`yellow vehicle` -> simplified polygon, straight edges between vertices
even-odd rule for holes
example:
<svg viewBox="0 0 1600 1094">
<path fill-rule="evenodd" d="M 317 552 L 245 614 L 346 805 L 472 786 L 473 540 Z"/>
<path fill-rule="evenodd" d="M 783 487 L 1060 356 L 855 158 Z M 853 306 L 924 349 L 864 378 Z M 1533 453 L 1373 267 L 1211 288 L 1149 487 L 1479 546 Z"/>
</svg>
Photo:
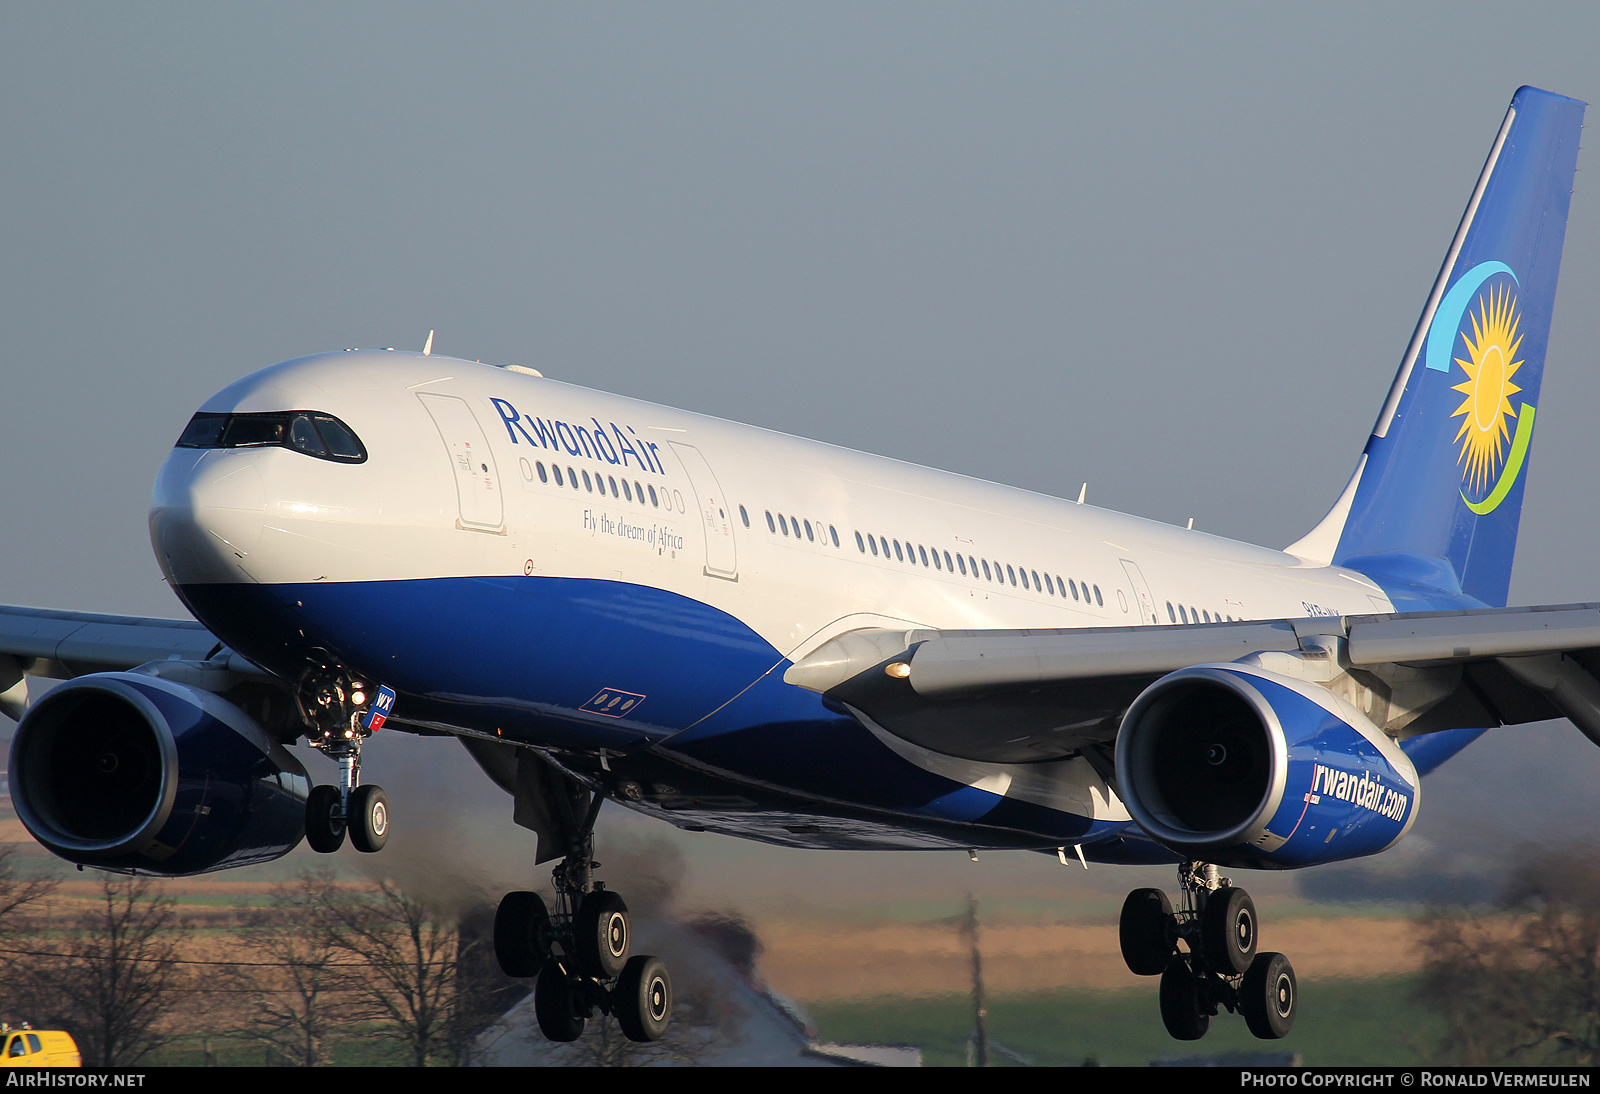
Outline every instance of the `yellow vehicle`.
<svg viewBox="0 0 1600 1094">
<path fill-rule="evenodd" d="M 0 1029 L 0 1067 L 82 1067 L 82 1060 L 78 1047 L 69 1033 L 58 1031 L 23 1029 L 19 1030 Z"/>
</svg>

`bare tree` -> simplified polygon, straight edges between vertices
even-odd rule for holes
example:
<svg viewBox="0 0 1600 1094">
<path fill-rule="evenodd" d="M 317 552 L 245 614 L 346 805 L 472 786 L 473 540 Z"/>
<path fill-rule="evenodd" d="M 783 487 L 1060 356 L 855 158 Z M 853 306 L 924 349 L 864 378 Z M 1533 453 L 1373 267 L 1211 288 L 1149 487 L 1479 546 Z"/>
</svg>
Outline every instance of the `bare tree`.
<svg viewBox="0 0 1600 1094">
<path fill-rule="evenodd" d="M 32 1008 L 33 998 L 30 986 L 30 974 L 39 958 L 30 953 L 4 952 L 14 950 L 30 950 L 34 932 L 21 921 L 29 906 L 45 899 L 57 886 L 54 880 L 43 878 L 26 878 L 19 876 L 15 847 L 0 846 L 0 1004 L 0 1017 L 13 1022 L 32 1021 L 37 1017 Z"/>
<path fill-rule="evenodd" d="M 177 959 L 176 925 L 172 899 L 150 895 L 147 878 L 109 877 L 102 883 L 100 900 L 94 910 L 81 916 L 68 937 L 50 946 L 53 956 L 35 958 L 28 975 L 28 992 L 39 1016 L 74 1032 L 86 1062 L 100 1066 L 132 1065 L 170 1039 L 161 1028 L 161 1020 L 179 1003 L 183 978 Z"/>
<path fill-rule="evenodd" d="M 1561 1063 L 1593 1066 L 1600 1062 L 1600 850 L 1589 849 L 1564 854 L 1527 856 L 1514 871 L 1498 915 L 1470 917 L 1463 909 L 1435 909 L 1420 922 L 1424 963 L 1419 991 L 1422 999 L 1445 1018 L 1446 1030 L 1440 1048 L 1444 1059 L 1465 1064 L 1518 1063 Z"/>
<path fill-rule="evenodd" d="M 381 880 L 369 894 L 331 894 L 320 902 L 319 915 L 331 948 L 365 963 L 349 980 L 350 992 L 360 1013 L 386 1021 L 391 1035 L 405 1044 L 412 1066 L 422 1067 L 441 1058 L 456 1062 L 462 1043 L 456 1034 L 457 1006 L 456 978 L 460 944 L 455 926 L 388 880 Z"/>
<path fill-rule="evenodd" d="M 269 908 L 241 932 L 241 964 L 229 968 L 224 978 L 230 991 L 247 997 L 248 1018 L 241 1033 L 266 1045 L 277 1062 L 298 1066 L 323 1066 L 329 1063 L 329 1037 L 352 1021 L 350 959 L 327 928 L 326 911 L 344 897 L 329 872 L 305 873 L 297 882 L 277 887 Z"/>
<path fill-rule="evenodd" d="M 16 930 L 16 913 L 50 895 L 57 886 L 56 880 L 40 877 L 26 878 L 19 876 L 16 850 L 14 846 L 0 845 L 0 938 L 4 938 Z"/>
</svg>

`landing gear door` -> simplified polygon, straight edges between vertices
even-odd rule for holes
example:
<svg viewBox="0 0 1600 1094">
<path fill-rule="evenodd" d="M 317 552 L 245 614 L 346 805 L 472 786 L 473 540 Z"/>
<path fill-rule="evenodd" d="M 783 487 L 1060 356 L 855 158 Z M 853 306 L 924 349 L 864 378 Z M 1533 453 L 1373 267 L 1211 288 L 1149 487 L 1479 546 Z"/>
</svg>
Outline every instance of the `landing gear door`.
<svg viewBox="0 0 1600 1094">
<path fill-rule="evenodd" d="M 465 401 L 457 397 L 431 393 L 418 393 L 418 397 L 434 421 L 447 451 L 454 473 L 459 505 L 458 528 L 502 533 L 504 526 L 503 503 L 496 464 L 480 424 Z"/>
<path fill-rule="evenodd" d="M 1148 585 L 1139 568 L 1133 561 L 1124 559 L 1121 564 L 1125 571 L 1135 593 L 1135 599 L 1141 611 L 1141 624 L 1146 623 L 1155 624 L 1159 623 L 1154 601 Z"/>
<path fill-rule="evenodd" d="M 698 449 L 678 442 L 670 442 L 689 478 L 705 539 L 706 553 L 705 573 L 710 576 L 737 581 L 736 552 L 730 506 L 710 466 Z"/>
</svg>

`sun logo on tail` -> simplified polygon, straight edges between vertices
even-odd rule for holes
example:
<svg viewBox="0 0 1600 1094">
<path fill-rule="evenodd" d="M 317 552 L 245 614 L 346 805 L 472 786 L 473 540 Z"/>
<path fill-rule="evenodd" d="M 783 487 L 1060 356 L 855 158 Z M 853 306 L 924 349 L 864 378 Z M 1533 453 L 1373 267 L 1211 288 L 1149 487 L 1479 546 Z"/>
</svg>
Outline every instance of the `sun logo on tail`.
<svg viewBox="0 0 1600 1094">
<path fill-rule="evenodd" d="M 1508 286 L 1478 298 L 1479 309 L 1471 315 L 1472 337 L 1461 331 L 1468 359 L 1454 358 L 1469 378 L 1452 389 L 1466 396 L 1452 416 L 1465 418 L 1454 440 L 1462 444 L 1458 461 L 1462 468 L 1463 480 L 1475 494 L 1482 495 L 1503 464 L 1505 448 L 1511 436 L 1505 419 L 1518 417 L 1509 397 L 1523 390 L 1511 380 L 1524 362 L 1516 358 L 1521 339 L 1516 301 Z"/>
</svg>

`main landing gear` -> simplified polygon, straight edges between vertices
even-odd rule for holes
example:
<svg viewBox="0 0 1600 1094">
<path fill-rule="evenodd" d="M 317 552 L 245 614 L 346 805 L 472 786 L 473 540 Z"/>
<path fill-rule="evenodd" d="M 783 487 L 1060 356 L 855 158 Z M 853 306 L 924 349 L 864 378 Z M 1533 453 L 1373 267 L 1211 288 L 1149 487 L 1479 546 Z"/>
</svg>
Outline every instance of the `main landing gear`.
<svg viewBox="0 0 1600 1094">
<path fill-rule="evenodd" d="M 627 906 L 618 894 L 593 881 L 593 825 L 603 798 L 596 795 L 575 835 L 568 839 L 566 858 L 552 871 L 557 903 L 553 911 L 536 892 L 520 891 L 505 894 L 498 908 L 494 928 L 495 955 L 508 977 L 538 977 L 534 992 L 535 1015 L 542 1033 L 553 1042 L 578 1040 L 595 1011 L 614 1016 L 624 1035 L 635 1042 L 654 1042 L 665 1034 L 672 1011 L 672 984 L 664 962 L 652 955 L 631 955 L 631 927 Z"/>
<path fill-rule="evenodd" d="M 371 695 L 364 683 L 332 677 L 305 681 L 297 696 L 307 728 L 308 743 L 336 761 L 339 767 L 338 785 L 320 784 L 311 790 L 306 803 L 306 841 L 313 850 L 323 854 L 337 852 L 347 835 L 358 852 L 375 853 L 385 846 L 389 829 L 388 801 L 380 786 L 360 784 L 360 757 L 362 741 L 381 726 L 394 694 L 383 687 Z"/>
<path fill-rule="evenodd" d="M 1199 1040 L 1220 1008 L 1243 1014 L 1250 1031 L 1259 1039 L 1283 1038 L 1293 1026 L 1297 1005 L 1297 984 L 1291 964 L 1282 953 L 1257 952 L 1258 918 L 1250 895 L 1219 876 L 1215 865 L 1187 862 L 1178 869 L 1184 907 L 1175 912 L 1162 889 L 1136 889 L 1125 899 L 1118 928 L 1122 952 L 1129 969 L 1137 975 L 1160 976 L 1159 1001 L 1163 1025 L 1176 1040 Z"/>
</svg>

